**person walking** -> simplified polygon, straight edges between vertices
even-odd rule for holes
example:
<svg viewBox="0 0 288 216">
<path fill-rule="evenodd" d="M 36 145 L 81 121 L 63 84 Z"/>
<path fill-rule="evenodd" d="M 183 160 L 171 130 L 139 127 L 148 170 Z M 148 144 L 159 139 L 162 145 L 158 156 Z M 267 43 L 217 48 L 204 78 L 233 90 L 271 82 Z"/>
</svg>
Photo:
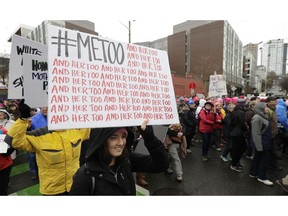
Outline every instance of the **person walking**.
<svg viewBox="0 0 288 216">
<path fill-rule="evenodd" d="M 251 131 L 252 141 L 255 146 L 255 154 L 252 162 L 250 171 L 249 176 L 252 178 L 257 178 L 258 181 L 264 184 L 270 186 L 274 183 L 267 179 L 267 171 L 269 164 L 270 156 L 272 148 L 271 138 L 272 136 L 271 129 L 271 125 L 268 119 L 267 113 L 269 112 L 269 108 L 266 107 L 266 103 L 260 102 L 255 105 L 255 114 L 252 119 L 251 124 Z"/>
<path fill-rule="evenodd" d="M 206 162 L 209 158 L 208 153 L 209 147 L 210 141 L 211 143 L 211 138 L 213 130 L 213 126 L 215 122 L 215 118 L 214 113 L 212 107 L 214 107 L 214 104 L 210 101 L 209 100 L 205 102 L 204 106 L 200 112 L 199 115 L 199 131 L 201 135 L 203 140 L 202 147 L 202 160 Z"/>
<path fill-rule="evenodd" d="M 246 103 L 246 100 L 244 99 L 239 98 L 237 101 L 237 105 L 236 106 L 231 114 L 231 121 L 229 126 L 230 132 L 229 137 L 230 135 L 230 140 L 232 147 L 231 153 L 232 161 L 230 167 L 230 169 L 238 172 L 244 172 L 243 167 L 240 163 L 240 160 L 242 156 L 246 150 L 247 146 L 245 134 L 247 133 L 248 129 L 248 128 L 245 122 L 245 109 L 244 107 Z"/>
</svg>

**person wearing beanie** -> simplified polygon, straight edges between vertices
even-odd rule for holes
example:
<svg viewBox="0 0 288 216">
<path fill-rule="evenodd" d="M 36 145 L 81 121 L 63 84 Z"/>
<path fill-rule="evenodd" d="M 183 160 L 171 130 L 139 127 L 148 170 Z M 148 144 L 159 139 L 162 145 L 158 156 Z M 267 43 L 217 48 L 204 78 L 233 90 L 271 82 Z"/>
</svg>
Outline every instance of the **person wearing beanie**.
<svg viewBox="0 0 288 216">
<path fill-rule="evenodd" d="M 221 111 L 222 107 L 222 104 L 218 101 L 216 101 L 215 104 L 214 114 L 215 118 L 215 123 L 213 126 L 213 130 L 210 145 L 216 149 L 216 150 L 220 152 L 221 150 L 221 148 L 220 147 L 222 134 L 223 124 L 224 117 Z"/>
<path fill-rule="evenodd" d="M 213 105 L 212 101 L 206 101 L 203 108 L 202 109 L 199 114 L 199 131 L 202 137 L 203 142 L 202 145 L 202 160 L 206 162 L 210 158 L 208 157 L 209 143 L 210 145 L 213 130 L 213 126 L 215 123 L 215 118 L 213 110 L 214 104 Z"/>
<path fill-rule="evenodd" d="M 260 102 L 255 105 L 255 114 L 252 119 L 251 124 L 252 128 L 251 132 L 253 144 L 255 145 L 255 154 L 252 162 L 251 167 L 249 174 L 250 178 L 257 178 L 258 181 L 264 184 L 270 186 L 274 184 L 267 178 L 267 171 L 269 164 L 270 156 L 270 152 L 272 148 L 271 137 L 272 136 L 271 131 L 271 126 L 267 114 L 269 111 L 266 106 L 266 103 Z"/>
<path fill-rule="evenodd" d="M 226 142 L 225 148 L 224 149 L 221 155 L 221 157 L 222 161 L 227 162 L 229 161 L 227 157 L 230 152 L 231 152 L 232 148 L 232 144 L 230 140 L 230 128 L 231 114 L 233 111 L 236 105 L 232 103 L 230 103 L 227 107 L 227 112 L 225 117 L 223 121 L 223 130 L 224 138 Z"/>
<path fill-rule="evenodd" d="M 182 125 L 183 123 L 184 129 L 184 134 L 186 138 L 187 142 L 187 153 L 190 154 L 191 152 L 192 140 L 196 133 L 197 122 L 196 117 L 196 109 L 194 100 L 188 100 L 189 110 L 185 111 L 181 120 Z"/>
</svg>

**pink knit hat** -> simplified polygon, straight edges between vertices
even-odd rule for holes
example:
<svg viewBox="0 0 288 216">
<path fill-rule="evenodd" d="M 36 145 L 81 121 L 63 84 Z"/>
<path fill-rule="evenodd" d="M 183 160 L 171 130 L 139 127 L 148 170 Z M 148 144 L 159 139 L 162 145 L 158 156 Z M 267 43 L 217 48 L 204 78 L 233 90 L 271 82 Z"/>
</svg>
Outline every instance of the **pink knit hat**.
<svg viewBox="0 0 288 216">
<path fill-rule="evenodd" d="M 119 129 L 114 132 L 117 133 L 125 133 L 126 137 L 128 136 L 128 130 L 127 132 L 126 128 L 119 128 Z"/>
</svg>

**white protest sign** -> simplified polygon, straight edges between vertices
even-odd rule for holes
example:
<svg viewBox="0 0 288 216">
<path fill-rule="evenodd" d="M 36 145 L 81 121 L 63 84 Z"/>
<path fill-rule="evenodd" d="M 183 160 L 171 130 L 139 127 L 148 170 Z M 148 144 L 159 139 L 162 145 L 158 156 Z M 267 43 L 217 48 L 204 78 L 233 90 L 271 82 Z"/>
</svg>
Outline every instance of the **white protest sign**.
<svg viewBox="0 0 288 216">
<path fill-rule="evenodd" d="M 107 127 L 128 126 L 140 125 L 145 117 L 149 120 L 149 124 L 158 125 L 164 125 L 179 122 L 172 79 L 169 65 L 167 52 L 130 44 L 119 42 L 109 39 L 48 25 L 48 67 L 49 71 L 48 82 L 48 125 L 49 129 L 61 129 Z"/>
<path fill-rule="evenodd" d="M 23 76 L 25 81 L 24 83 L 24 87 L 25 103 L 29 105 L 31 107 L 47 107 L 48 105 L 48 60 L 46 56 L 41 56 L 23 55 L 23 63 L 24 61 L 23 70 Z"/>
<path fill-rule="evenodd" d="M 8 98 L 11 99 L 20 99 L 24 97 L 24 93 L 23 84 L 24 83 L 23 76 L 23 55 L 46 56 L 47 59 L 47 46 L 17 35 L 13 35 L 12 38 L 11 54 L 9 66 L 9 73 L 8 94 Z"/>
<path fill-rule="evenodd" d="M 9 145 L 5 142 L 4 141 L 6 135 L 4 134 L 0 134 L 0 153 L 7 153 L 7 152 Z"/>
<path fill-rule="evenodd" d="M 215 97 L 220 96 L 227 95 L 226 83 L 226 79 L 224 75 L 210 75 L 209 90 L 208 98 L 209 97 Z"/>
</svg>

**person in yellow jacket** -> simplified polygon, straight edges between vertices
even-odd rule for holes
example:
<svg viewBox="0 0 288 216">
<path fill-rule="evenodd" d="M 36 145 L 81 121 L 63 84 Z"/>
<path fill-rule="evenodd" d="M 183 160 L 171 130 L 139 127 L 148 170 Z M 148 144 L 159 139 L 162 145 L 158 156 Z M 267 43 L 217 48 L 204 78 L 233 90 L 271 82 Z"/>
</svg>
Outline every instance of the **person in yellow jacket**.
<svg viewBox="0 0 288 216">
<path fill-rule="evenodd" d="M 32 152 L 35 152 L 39 171 L 40 193 L 44 195 L 65 195 L 70 191 L 72 184 L 73 176 L 79 168 L 79 161 L 82 141 L 89 138 L 90 129 L 77 129 L 61 130 L 49 131 L 47 127 L 40 128 L 32 131 L 27 131 L 30 114 L 30 107 L 24 103 L 23 98 L 19 105 L 21 116 L 10 128 L 8 133 L 5 138 L 5 142 L 16 149 Z"/>
</svg>

